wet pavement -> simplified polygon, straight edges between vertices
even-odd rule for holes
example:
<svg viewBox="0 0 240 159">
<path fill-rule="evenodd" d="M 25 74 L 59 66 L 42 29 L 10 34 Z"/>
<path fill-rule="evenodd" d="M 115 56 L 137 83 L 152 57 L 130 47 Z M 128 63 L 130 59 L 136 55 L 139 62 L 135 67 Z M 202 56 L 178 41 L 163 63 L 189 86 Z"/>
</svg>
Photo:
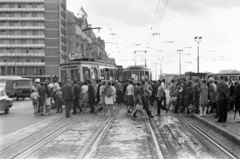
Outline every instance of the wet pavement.
<svg viewBox="0 0 240 159">
<path fill-rule="evenodd" d="M 97 148 L 93 153 L 90 158 L 93 159 L 153 159 L 151 158 L 157 159 L 157 155 L 154 150 L 154 147 L 153 142 L 149 133 L 147 129 L 146 124 L 144 119 L 134 119 L 134 120 L 129 116 L 125 115 L 127 109 L 123 108 L 122 108 L 119 113 L 116 119 L 110 128 L 106 133 L 105 137 L 100 142 Z"/>
</svg>

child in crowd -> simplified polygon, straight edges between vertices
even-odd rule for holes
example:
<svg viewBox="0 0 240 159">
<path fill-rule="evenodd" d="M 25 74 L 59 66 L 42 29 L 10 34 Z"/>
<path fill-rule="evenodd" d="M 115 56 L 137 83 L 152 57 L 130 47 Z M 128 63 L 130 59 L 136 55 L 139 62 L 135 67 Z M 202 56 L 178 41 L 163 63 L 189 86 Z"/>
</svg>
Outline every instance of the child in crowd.
<svg viewBox="0 0 240 159">
<path fill-rule="evenodd" d="M 38 101 L 39 95 L 34 88 L 33 90 L 32 88 L 31 98 L 33 106 L 34 112 L 34 116 L 37 116 L 38 114 L 38 109 L 37 111 L 38 105 Z"/>
<path fill-rule="evenodd" d="M 64 103 L 64 101 L 62 95 L 62 90 L 61 92 L 60 87 L 58 87 L 55 95 L 56 103 L 55 103 L 57 108 L 57 112 L 55 113 L 62 113 L 62 106 Z"/>
</svg>

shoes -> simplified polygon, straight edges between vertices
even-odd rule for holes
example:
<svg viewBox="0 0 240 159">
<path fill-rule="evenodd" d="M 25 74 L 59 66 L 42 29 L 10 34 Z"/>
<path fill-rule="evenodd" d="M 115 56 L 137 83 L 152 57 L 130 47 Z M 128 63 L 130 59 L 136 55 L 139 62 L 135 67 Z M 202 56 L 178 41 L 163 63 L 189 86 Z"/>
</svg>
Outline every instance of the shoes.
<svg viewBox="0 0 240 159">
<path fill-rule="evenodd" d="M 175 114 L 176 112 L 176 114 L 180 112 L 176 111 L 174 111 Z"/>
<path fill-rule="evenodd" d="M 200 113 L 199 117 L 203 117 L 202 113 L 201 115 Z"/>
<path fill-rule="evenodd" d="M 152 118 L 155 116 L 151 115 L 148 117 Z"/>
<path fill-rule="evenodd" d="M 237 123 L 240 123 L 240 121 L 237 121 Z"/>
<path fill-rule="evenodd" d="M 155 116 L 160 116 L 160 114 L 156 114 Z"/>
<path fill-rule="evenodd" d="M 66 116 L 66 118 L 71 118 L 73 116 Z"/>
<path fill-rule="evenodd" d="M 218 118 L 217 114 L 215 117 L 214 115 L 214 118 Z"/>
<path fill-rule="evenodd" d="M 55 112 L 58 113 L 59 113 L 59 111 Z"/>
<path fill-rule="evenodd" d="M 224 121 L 218 121 L 220 120 L 214 122 L 218 123 L 222 123 Z"/>
</svg>

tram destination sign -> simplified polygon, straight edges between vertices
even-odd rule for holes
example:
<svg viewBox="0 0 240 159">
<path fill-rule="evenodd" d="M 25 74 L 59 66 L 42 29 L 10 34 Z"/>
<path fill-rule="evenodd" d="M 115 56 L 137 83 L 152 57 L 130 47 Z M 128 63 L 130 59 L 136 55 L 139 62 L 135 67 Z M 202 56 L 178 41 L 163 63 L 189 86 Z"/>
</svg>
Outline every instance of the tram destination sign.
<svg viewBox="0 0 240 159">
<path fill-rule="evenodd" d="M 80 53 L 70 52 L 68 55 L 69 59 L 72 60 L 83 58 L 82 57 Z"/>
</svg>

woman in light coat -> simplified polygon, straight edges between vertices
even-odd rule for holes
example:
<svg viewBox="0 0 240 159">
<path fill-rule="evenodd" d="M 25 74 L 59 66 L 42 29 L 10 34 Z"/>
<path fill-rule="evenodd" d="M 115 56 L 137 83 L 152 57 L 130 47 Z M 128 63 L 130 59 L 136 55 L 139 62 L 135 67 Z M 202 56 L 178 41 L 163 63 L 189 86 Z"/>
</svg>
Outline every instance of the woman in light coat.
<svg viewBox="0 0 240 159">
<path fill-rule="evenodd" d="M 200 94 L 200 115 L 198 116 L 203 117 L 201 116 L 206 116 L 207 108 L 209 104 L 208 95 L 208 87 L 206 83 L 206 80 L 202 80 L 202 84 L 199 90 Z"/>
</svg>

